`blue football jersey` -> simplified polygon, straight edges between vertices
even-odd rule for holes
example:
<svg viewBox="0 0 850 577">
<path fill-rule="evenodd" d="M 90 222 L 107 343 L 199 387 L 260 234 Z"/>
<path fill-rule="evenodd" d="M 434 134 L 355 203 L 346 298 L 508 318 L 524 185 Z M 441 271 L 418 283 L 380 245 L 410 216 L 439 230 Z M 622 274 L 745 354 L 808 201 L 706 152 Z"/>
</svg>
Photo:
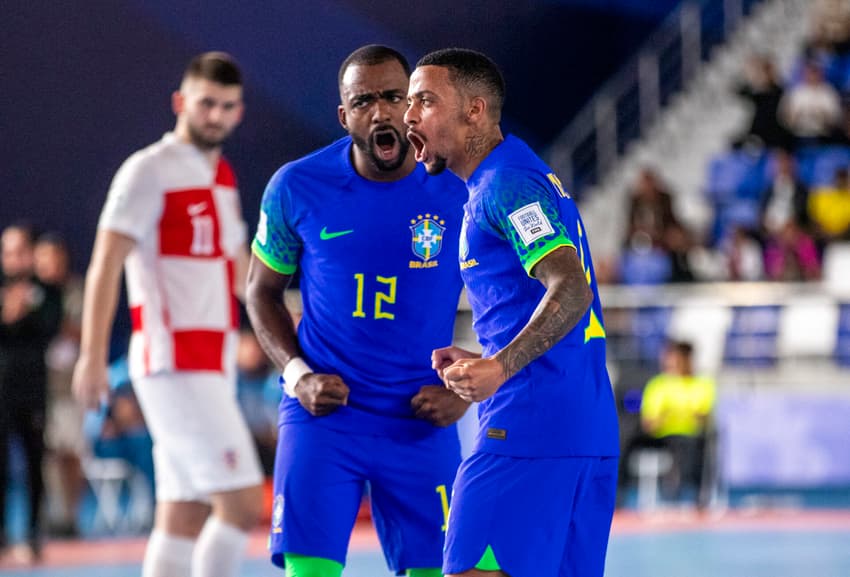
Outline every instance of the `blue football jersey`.
<svg viewBox="0 0 850 577">
<path fill-rule="evenodd" d="M 546 290 L 531 274 L 535 265 L 550 252 L 562 246 L 577 251 L 595 299 L 579 324 L 553 347 L 506 382 L 494 396 L 479 405 L 480 429 L 476 445 L 478 450 L 503 455 L 536 457 L 613 456 L 618 454 L 618 426 L 613 393 L 605 363 L 605 336 L 602 314 L 586 233 L 574 202 L 554 174 L 520 139 L 509 136 L 480 164 L 467 182 L 470 195 L 466 205 L 459 252 L 463 279 L 472 309 L 474 328 L 487 357 L 505 347 L 528 322 Z"/>
<path fill-rule="evenodd" d="M 294 399 L 284 398 L 281 407 L 281 423 L 314 420 L 330 427 L 351 432 L 383 434 L 419 434 L 431 429 L 430 424 L 413 416 L 409 401 L 425 384 L 441 384 L 430 362 L 432 349 L 450 345 L 462 282 L 457 265 L 458 239 L 467 192 L 462 182 L 452 175 L 429 176 L 421 165 L 405 178 L 394 182 L 374 182 L 358 176 L 350 161 L 352 141 L 348 136 L 308 156 L 283 166 L 271 179 L 265 191 L 257 233 L 252 244 L 253 253 L 270 268 L 286 275 L 299 270 L 304 313 L 298 328 L 299 343 L 306 360 L 315 372 L 339 374 L 350 388 L 349 404 L 324 417 L 314 418 Z"/>
</svg>

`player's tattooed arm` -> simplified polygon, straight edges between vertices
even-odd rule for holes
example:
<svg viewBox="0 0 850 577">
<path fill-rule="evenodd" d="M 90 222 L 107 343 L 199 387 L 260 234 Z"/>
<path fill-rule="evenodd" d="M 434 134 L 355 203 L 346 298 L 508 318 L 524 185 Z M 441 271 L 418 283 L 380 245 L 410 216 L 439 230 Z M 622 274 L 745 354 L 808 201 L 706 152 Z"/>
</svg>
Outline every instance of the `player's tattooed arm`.
<svg viewBox="0 0 850 577">
<path fill-rule="evenodd" d="M 550 349 L 575 327 L 587 311 L 593 300 L 593 294 L 588 284 L 576 251 L 570 247 L 560 247 L 543 258 L 532 268 L 532 273 L 546 288 L 546 292 L 525 327 L 509 344 L 493 357 L 501 364 L 505 380 L 510 378 L 527 365 Z"/>
</svg>

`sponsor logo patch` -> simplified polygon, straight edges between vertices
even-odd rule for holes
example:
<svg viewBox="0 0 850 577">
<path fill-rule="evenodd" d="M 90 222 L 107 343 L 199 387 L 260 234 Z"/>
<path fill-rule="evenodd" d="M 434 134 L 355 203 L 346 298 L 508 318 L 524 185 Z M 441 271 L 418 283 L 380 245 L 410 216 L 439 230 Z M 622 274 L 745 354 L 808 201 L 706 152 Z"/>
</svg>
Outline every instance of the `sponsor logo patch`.
<svg viewBox="0 0 850 577">
<path fill-rule="evenodd" d="M 538 239 L 554 233 L 554 229 L 542 209 L 539 202 L 534 202 L 523 207 L 513 212 L 509 216 L 511 223 L 525 245 L 528 246 L 533 242 Z"/>
</svg>

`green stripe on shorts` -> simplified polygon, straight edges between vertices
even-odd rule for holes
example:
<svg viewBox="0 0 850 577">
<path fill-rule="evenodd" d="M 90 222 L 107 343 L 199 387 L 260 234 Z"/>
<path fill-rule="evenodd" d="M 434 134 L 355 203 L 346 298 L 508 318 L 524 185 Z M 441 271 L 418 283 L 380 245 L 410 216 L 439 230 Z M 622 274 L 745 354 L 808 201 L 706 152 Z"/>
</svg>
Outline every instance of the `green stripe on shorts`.
<svg viewBox="0 0 850 577">
<path fill-rule="evenodd" d="M 501 567 L 497 561 L 491 546 L 488 545 L 480 561 L 475 566 L 476 569 L 486 571 L 500 571 Z"/>
</svg>

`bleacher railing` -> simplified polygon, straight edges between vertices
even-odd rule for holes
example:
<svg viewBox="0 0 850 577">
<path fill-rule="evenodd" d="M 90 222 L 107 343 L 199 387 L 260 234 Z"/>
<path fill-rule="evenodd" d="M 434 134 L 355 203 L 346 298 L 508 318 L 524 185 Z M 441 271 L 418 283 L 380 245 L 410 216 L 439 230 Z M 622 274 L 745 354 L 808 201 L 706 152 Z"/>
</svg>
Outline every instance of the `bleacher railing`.
<svg viewBox="0 0 850 577">
<path fill-rule="evenodd" d="M 644 43 L 632 58 L 610 79 L 597 92 L 579 112 L 550 147 L 547 159 L 572 192 L 580 196 L 583 189 L 598 183 L 624 152 L 628 144 L 644 136 L 657 120 L 660 111 L 674 96 L 687 88 L 714 47 L 728 40 L 744 18 L 760 0 L 689 0 L 681 4 Z"/>
</svg>

